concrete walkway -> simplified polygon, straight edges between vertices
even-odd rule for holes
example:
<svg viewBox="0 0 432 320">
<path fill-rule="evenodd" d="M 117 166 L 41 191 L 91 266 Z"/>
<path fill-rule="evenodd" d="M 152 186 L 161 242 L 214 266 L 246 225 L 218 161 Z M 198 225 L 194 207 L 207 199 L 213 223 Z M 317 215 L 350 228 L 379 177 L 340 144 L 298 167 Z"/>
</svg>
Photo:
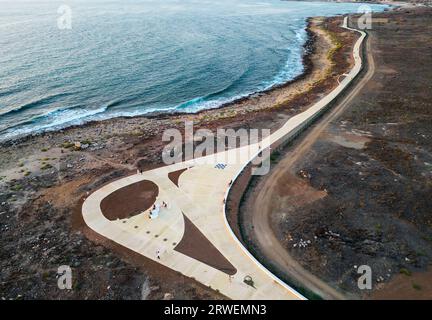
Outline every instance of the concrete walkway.
<svg viewBox="0 0 432 320">
<path fill-rule="evenodd" d="M 360 47 L 366 35 L 363 31 L 355 30 L 362 34 L 355 44 L 353 53 L 355 64 L 352 69 L 334 90 L 307 110 L 291 118 L 266 140 L 252 145 L 230 150 L 212 155 L 151 170 L 114 181 L 91 194 L 83 204 L 82 211 L 85 223 L 96 232 L 117 243 L 198 281 L 233 299 L 305 299 L 304 297 L 276 277 L 259 263 L 243 246 L 233 233 L 226 219 L 225 212 L 225 200 L 230 188 L 230 181 L 234 181 L 246 165 L 263 149 L 282 138 L 286 138 L 307 127 L 342 91 L 358 74 L 361 69 Z M 159 192 L 157 203 L 168 202 L 168 208 L 162 208 L 157 219 L 149 219 L 146 212 L 127 219 L 112 221 L 105 218 L 100 207 L 101 201 L 114 191 L 142 180 L 150 180 L 159 186 Z M 179 252 L 173 249 L 183 238 L 185 227 L 183 213 L 237 270 L 236 274 L 231 277 L 219 270 Z M 187 168 L 189 169 L 179 176 L 178 187 L 168 178 L 168 173 Z M 236 155 L 238 160 L 234 164 L 225 162 L 227 158 L 231 159 Z M 218 163 L 227 164 L 224 169 L 214 167 Z M 343 27 L 355 31 L 347 26 L 347 19 L 345 18 Z M 249 156 L 242 158 L 246 151 Z M 156 257 L 160 251 L 160 260 Z"/>
</svg>

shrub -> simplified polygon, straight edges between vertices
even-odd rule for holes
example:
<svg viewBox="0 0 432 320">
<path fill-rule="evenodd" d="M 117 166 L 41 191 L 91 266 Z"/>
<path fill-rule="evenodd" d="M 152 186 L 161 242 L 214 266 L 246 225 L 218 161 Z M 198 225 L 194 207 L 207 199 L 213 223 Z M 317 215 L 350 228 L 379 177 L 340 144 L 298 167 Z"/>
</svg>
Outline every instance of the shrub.
<svg viewBox="0 0 432 320">
<path fill-rule="evenodd" d="M 75 144 L 71 142 L 65 142 L 60 146 L 63 148 L 68 149 L 75 146 Z"/>
<path fill-rule="evenodd" d="M 23 187 L 21 186 L 23 185 L 17 184 L 13 186 L 12 185 L 11 190 L 15 191 L 19 191 L 22 190 Z"/>
<path fill-rule="evenodd" d="M 420 285 L 416 283 L 412 283 L 412 287 L 416 290 L 421 290 L 422 289 Z"/>
<path fill-rule="evenodd" d="M 51 166 L 53 165 L 48 164 L 50 163 L 45 163 L 41 168 L 41 170 L 46 170 L 53 167 Z"/>
<path fill-rule="evenodd" d="M 412 272 L 405 268 L 401 268 L 400 271 L 400 273 L 405 275 L 407 276 L 411 276 Z"/>
<path fill-rule="evenodd" d="M 91 145 L 93 143 L 89 140 L 87 139 L 82 141 L 79 143 L 84 144 Z"/>
</svg>

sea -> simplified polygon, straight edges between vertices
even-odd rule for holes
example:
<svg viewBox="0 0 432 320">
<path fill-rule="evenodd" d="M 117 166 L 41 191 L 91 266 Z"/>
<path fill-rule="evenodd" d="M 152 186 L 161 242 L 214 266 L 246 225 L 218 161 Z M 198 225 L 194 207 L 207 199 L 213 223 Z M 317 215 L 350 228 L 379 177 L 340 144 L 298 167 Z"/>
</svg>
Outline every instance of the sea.
<svg viewBox="0 0 432 320">
<path fill-rule="evenodd" d="M 55 130 L 95 120 L 160 113 L 193 112 L 217 107 L 228 102 L 262 91 L 291 80 L 303 72 L 302 58 L 307 37 L 307 18 L 314 16 L 332 16 L 368 10 L 378 12 L 387 9 L 387 5 L 351 3 L 261 0 L 94 0 L 80 1 L 0 0 L 0 142 L 49 130 Z"/>
</svg>

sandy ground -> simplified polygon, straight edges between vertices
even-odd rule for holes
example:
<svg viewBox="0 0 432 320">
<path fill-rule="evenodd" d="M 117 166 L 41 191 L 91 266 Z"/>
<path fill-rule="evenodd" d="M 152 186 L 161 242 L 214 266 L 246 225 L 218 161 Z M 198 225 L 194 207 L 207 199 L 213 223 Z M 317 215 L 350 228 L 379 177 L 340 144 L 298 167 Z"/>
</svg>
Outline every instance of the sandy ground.
<svg viewBox="0 0 432 320">
<path fill-rule="evenodd" d="M 242 206 L 248 214 L 253 207 L 260 210 L 256 217 L 263 218 L 264 209 L 269 208 L 267 221 L 256 220 L 246 225 L 244 232 L 248 242 L 265 260 L 278 261 L 269 255 L 276 250 L 274 241 L 271 250 L 266 250 L 266 242 L 258 237 L 263 234 L 256 224 L 271 226 L 273 239 L 291 259 L 281 271 L 290 276 L 297 261 L 301 266 L 293 271 L 304 270 L 327 283 L 347 297 L 356 298 L 432 298 L 428 277 L 432 254 L 430 206 L 431 178 L 430 118 L 432 114 L 430 80 L 432 72 L 430 51 L 431 9 L 411 8 L 379 15 L 389 19 L 388 23 L 376 24 L 370 34 L 372 53 L 376 68 L 373 76 L 356 96 L 349 101 L 346 109 L 339 117 L 327 119 L 328 126 L 323 129 L 322 122 L 290 148 L 278 151 L 271 174 L 258 181 L 254 181 Z M 356 267 L 363 264 L 371 266 L 373 273 L 373 291 L 358 290 Z"/>
</svg>

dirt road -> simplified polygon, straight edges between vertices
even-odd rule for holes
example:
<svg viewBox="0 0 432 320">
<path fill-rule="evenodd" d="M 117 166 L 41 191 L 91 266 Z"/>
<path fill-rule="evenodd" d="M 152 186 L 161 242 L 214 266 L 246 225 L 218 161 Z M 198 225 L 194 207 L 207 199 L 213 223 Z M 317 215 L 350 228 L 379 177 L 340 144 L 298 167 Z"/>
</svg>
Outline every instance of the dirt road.
<svg viewBox="0 0 432 320">
<path fill-rule="evenodd" d="M 272 171 L 266 178 L 260 189 L 256 192 L 256 196 L 250 208 L 253 208 L 251 213 L 254 236 L 258 243 L 259 251 L 264 255 L 266 260 L 272 261 L 278 268 L 303 285 L 325 299 L 345 299 L 344 295 L 334 289 L 306 270 L 290 256 L 289 252 L 283 247 L 275 235 L 271 227 L 270 222 L 271 203 L 274 199 L 270 196 L 280 182 L 280 178 L 288 171 L 291 170 L 296 161 L 302 157 L 306 151 L 310 148 L 330 122 L 334 120 L 344 112 L 353 98 L 358 94 L 365 85 L 372 77 L 375 71 L 374 61 L 370 49 L 371 41 L 369 37 L 366 42 L 366 51 L 368 67 L 367 71 L 359 81 L 353 85 L 353 86 L 343 99 L 332 108 L 327 115 L 314 126 L 311 130 L 306 133 L 287 155 Z"/>
</svg>

